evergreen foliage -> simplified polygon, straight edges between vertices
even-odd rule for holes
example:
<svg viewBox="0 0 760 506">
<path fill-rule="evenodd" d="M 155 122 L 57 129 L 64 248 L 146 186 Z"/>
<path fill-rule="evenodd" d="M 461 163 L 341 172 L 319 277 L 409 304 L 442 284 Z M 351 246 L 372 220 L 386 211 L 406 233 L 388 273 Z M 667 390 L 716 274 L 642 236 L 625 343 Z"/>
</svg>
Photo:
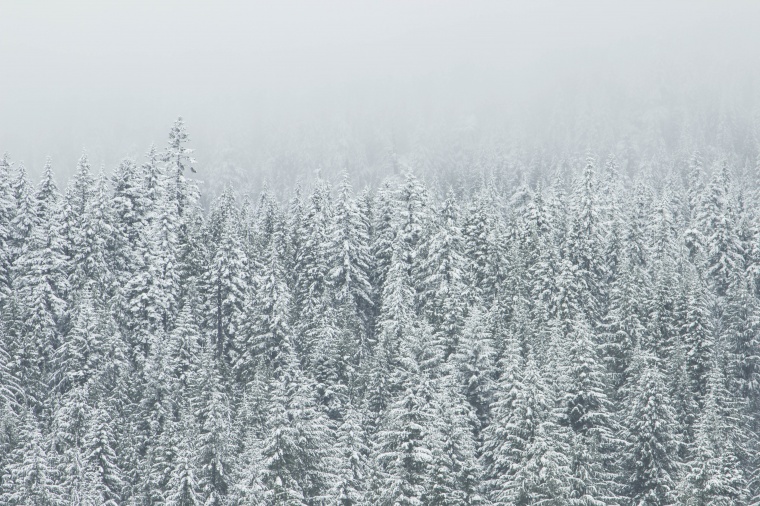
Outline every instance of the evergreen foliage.
<svg viewBox="0 0 760 506">
<path fill-rule="evenodd" d="M 0 156 L 0 503 L 12 505 L 436 505 L 740 505 L 760 502 L 760 336 L 760 195 L 732 160 L 688 155 L 677 163 L 651 162 L 670 171 L 661 178 L 638 177 L 621 153 L 600 165 L 594 156 L 535 161 L 555 172 L 549 179 L 540 171 L 508 180 L 498 173 L 484 174 L 479 184 L 422 181 L 410 166 L 378 186 L 355 194 L 348 171 L 335 186 L 323 179 L 283 197 L 267 187 L 257 199 L 239 196 L 231 186 L 209 201 L 200 199 L 186 127 L 178 119 L 165 149 L 151 148 L 143 162 L 122 160 L 110 178 L 92 172 L 85 153 L 64 195 L 59 194 L 49 161 L 37 186 L 31 184 L 22 165 Z"/>
</svg>

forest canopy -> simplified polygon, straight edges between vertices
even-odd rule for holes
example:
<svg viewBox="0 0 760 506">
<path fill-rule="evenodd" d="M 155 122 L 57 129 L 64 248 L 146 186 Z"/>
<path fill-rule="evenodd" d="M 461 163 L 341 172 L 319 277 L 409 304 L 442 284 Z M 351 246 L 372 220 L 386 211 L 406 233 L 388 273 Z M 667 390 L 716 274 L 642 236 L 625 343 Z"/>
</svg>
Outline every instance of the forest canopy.
<svg viewBox="0 0 760 506">
<path fill-rule="evenodd" d="M 184 122 L 176 121 L 164 148 L 152 148 L 139 160 L 125 159 L 109 173 L 93 170 L 84 153 L 65 189 L 58 189 L 50 161 L 36 185 L 7 154 L 0 161 L 0 500 L 8 505 L 374 504 L 384 505 L 751 504 L 759 500 L 757 435 L 760 417 L 760 164 L 755 147 L 739 150 L 734 136 L 700 154 L 699 147 L 654 159 L 593 152 L 562 158 L 522 157 L 475 172 L 476 177 L 456 178 L 407 162 L 398 164 L 382 183 L 354 189 L 350 175 L 314 178 L 303 185 L 242 195 L 229 185 L 204 202 L 195 180 L 214 176 L 195 162 Z"/>
</svg>

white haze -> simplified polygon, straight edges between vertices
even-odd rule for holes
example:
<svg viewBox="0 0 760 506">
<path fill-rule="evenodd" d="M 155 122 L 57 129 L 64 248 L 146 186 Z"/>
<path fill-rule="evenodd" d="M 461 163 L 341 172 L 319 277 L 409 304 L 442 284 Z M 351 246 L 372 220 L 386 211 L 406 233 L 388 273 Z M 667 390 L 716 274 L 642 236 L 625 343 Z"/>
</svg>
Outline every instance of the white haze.
<svg viewBox="0 0 760 506">
<path fill-rule="evenodd" d="M 478 128 L 481 134 L 506 131 L 519 137 L 548 139 L 553 134 L 545 129 L 548 120 L 599 109 L 621 131 L 643 111 L 653 107 L 669 107 L 688 97 L 691 105 L 723 101 L 727 92 L 746 115 L 757 115 L 760 2 L 682 1 L 663 2 L 345 1 L 257 2 L 239 1 L 74 1 L 61 2 L 2 0 L 0 4 L 0 151 L 7 151 L 36 177 L 49 154 L 61 181 L 70 175 L 83 148 L 87 148 L 92 164 L 111 170 L 123 156 L 140 157 L 153 142 L 163 145 L 169 125 L 181 114 L 186 120 L 199 161 L 201 179 L 212 180 L 240 174 L 254 181 L 263 177 L 298 177 L 327 162 L 319 147 L 341 141 L 360 145 L 366 159 L 391 144 L 400 150 L 420 139 L 410 133 L 422 131 L 442 138 L 467 128 Z M 315 146 L 292 174 L 261 174 L 269 159 L 288 156 Z"/>
</svg>

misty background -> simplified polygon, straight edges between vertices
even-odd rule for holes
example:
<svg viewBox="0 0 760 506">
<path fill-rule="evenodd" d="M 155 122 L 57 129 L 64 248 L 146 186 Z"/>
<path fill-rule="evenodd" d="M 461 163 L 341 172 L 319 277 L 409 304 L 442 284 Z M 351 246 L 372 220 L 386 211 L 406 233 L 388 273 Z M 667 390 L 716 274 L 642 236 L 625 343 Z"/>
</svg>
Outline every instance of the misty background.
<svg viewBox="0 0 760 506">
<path fill-rule="evenodd" d="M 258 191 L 265 180 L 275 187 L 292 187 L 296 180 L 309 181 L 318 171 L 330 178 L 347 169 L 356 184 L 375 184 L 388 173 L 409 167 L 430 179 L 457 179 L 505 167 L 522 178 L 532 165 L 551 168 L 560 159 L 574 160 L 589 150 L 600 156 L 616 152 L 628 172 L 684 159 L 698 146 L 709 162 L 711 146 L 720 154 L 733 153 L 735 164 L 754 165 L 760 141 L 760 90 L 758 83 L 760 2 L 738 1 L 607 2 L 393 1 L 182 2 L 40 1 L 2 0 L 0 4 L 0 145 L 36 179 L 49 155 L 60 183 L 69 179 L 84 148 L 93 166 L 110 172 L 124 156 L 140 160 L 153 142 L 163 148 L 171 125 L 178 115 L 185 117 L 204 193 L 215 193 L 228 182 L 245 191 Z"/>
</svg>

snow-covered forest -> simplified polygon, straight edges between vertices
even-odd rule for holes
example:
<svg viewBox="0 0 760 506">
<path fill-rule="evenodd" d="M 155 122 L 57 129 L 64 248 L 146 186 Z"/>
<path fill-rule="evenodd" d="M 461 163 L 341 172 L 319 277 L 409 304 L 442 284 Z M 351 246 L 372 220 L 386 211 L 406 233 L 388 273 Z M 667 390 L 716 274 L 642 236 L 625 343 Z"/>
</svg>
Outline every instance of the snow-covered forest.
<svg viewBox="0 0 760 506">
<path fill-rule="evenodd" d="M 280 195 L 266 189 L 251 199 L 228 187 L 205 208 L 193 177 L 212 178 L 191 157 L 190 141 L 181 118 L 171 129 L 168 142 L 138 160 L 125 159 L 111 172 L 93 170 L 84 154 L 65 188 L 57 187 L 51 163 L 36 182 L 6 154 L 0 163 L 0 503 L 11 505 L 304 505 L 741 505 L 760 501 L 758 438 L 760 411 L 760 164 L 719 153 L 676 155 L 656 166 L 659 173 L 622 170 L 616 157 L 593 153 L 549 162 L 531 180 L 520 174 L 485 173 L 470 185 L 427 180 L 406 167 L 377 187 L 353 188 L 349 177 L 314 180 Z"/>
</svg>

